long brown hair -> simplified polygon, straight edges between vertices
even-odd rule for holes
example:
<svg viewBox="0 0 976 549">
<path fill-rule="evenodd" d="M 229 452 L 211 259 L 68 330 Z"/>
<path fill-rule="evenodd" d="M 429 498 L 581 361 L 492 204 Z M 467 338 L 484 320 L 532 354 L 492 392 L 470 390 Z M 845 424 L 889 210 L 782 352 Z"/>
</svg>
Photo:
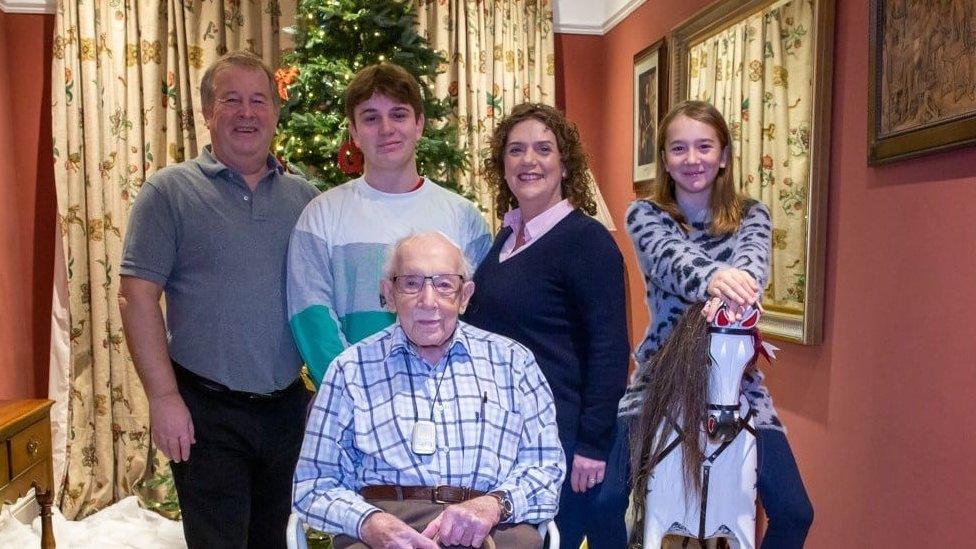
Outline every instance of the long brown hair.
<svg viewBox="0 0 976 549">
<path fill-rule="evenodd" d="M 587 156 L 584 151 L 577 126 L 568 120 L 562 112 L 551 106 L 538 103 L 523 103 L 513 108 L 512 112 L 495 127 L 490 140 L 490 156 L 483 161 L 484 174 L 486 181 L 495 194 L 495 214 L 499 220 L 504 219 L 505 213 L 518 207 L 518 200 L 509 188 L 505 178 L 504 158 L 508 135 L 514 126 L 527 119 L 535 119 L 543 123 L 554 134 L 566 175 L 561 182 L 562 197 L 569 200 L 570 204 L 592 216 L 596 214 L 596 202 L 589 183 Z"/>
<path fill-rule="evenodd" d="M 687 233 L 690 229 L 690 225 L 678 206 L 676 198 L 675 183 L 666 169 L 667 131 L 670 125 L 676 118 L 683 116 L 705 124 L 713 128 L 717 135 L 722 149 L 727 156 L 725 168 L 720 168 L 711 189 L 709 207 L 712 220 L 709 232 L 714 235 L 734 233 L 741 223 L 743 205 L 745 198 L 736 191 L 733 175 L 732 137 L 726 121 L 720 112 L 711 104 L 703 101 L 688 100 L 680 103 L 670 110 L 663 119 L 658 129 L 658 158 L 656 174 L 656 182 L 652 191 L 651 200 L 672 217 Z"/>
<path fill-rule="evenodd" d="M 707 322 L 702 316 L 703 302 L 688 307 L 663 345 L 650 361 L 650 375 L 639 419 L 631 433 L 631 461 L 634 528 L 631 543 L 642 544 L 645 509 L 646 486 L 656 464 L 656 458 L 664 449 L 674 433 L 676 425 L 684 435 L 682 440 L 684 483 L 687 495 L 701 491 L 700 473 L 703 460 L 701 439 L 699 435 L 707 398 L 709 367 L 711 361 L 709 353 L 710 341 Z M 660 428 L 661 436 L 656 436 Z"/>
</svg>

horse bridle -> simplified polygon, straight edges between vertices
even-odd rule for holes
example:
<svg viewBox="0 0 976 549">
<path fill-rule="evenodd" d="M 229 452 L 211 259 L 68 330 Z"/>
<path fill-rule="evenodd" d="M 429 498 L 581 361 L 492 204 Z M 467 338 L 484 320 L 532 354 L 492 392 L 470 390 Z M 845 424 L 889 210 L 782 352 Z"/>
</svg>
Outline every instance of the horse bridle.
<svg viewBox="0 0 976 549">
<path fill-rule="evenodd" d="M 734 439 L 747 423 L 750 413 L 745 419 L 737 417 L 741 405 L 737 403 L 732 405 L 707 404 L 704 420 L 705 431 L 711 439 L 719 439 L 727 443 Z M 756 328 L 740 328 L 709 326 L 707 331 L 711 334 L 718 334 L 756 337 L 758 332 Z M 748 360 L 750 364 L 755 360 L 756 354 Z M 758 350 L 753 352 L 758 354 Z"/>
</svg>

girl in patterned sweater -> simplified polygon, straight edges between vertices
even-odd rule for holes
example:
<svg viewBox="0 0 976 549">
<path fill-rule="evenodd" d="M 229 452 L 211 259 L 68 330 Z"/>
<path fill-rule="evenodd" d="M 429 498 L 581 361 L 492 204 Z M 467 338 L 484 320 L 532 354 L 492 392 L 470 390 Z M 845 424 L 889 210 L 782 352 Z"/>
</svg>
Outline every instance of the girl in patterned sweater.
<svg viewBox="0 0 976 549">
<path fill-rule="evenodd" d="M 662 121 L 658 140 L 659 154 L 656 185 L 652 200 L 636 200 L 627 211 L 627 230 L 633 241 L 647 289 L 646 300 L 652 317 L 644 339 L 635 352 L 639 367 L 619 405 L 623 436 L 639 413 L 650 374 L 648 361 L 658 350 L 681 315 L 691 303 L 709 301 L 703 313 L 713 317 L 720 299 L 738 314 L 758 302 L 768 277 L 771 234 L 771 219 L 766 205 L 739 195 L 734 188 L 730 132 L 722 115 L 707 102 L 687 101 L 676 106 Z M 744 375 L 741 389 L 757 412 L 759 477 L 758 492 L 770 521 L 762 545 L 764 549 L 802 547 L 814 514 L 782 426 L 759 370 Z M 636 497 L 643 497 L 643 489 L 634 488 Z"/>
</svg>

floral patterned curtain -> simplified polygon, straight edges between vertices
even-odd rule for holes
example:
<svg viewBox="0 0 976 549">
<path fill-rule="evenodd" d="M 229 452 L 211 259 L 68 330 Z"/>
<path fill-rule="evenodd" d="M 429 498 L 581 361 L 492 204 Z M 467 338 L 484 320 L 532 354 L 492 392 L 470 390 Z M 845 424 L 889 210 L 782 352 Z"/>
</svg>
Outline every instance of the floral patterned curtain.
<svg viewBox="0 0 976 549">
<path fill-rule="evenodd" d="M 741 22 L 696 46 L 690 52 L 690 76 L 689 97 L 711 102 L 725 115 L 733 135 L 737 184 L 742 192 L 764 202 L 770 207 L 773 224 L 771 275 L 764 299 L 764 306 L 779 311 L 802 314 L 805 300 L 804 291 L 807 237 L 806 223 L 809 176 L 809 140 L 812 115 L 813 75 L 811 70 L 814 54 L 809 36 L 814 24 L 812 0 L 789 0 L 774 5 L 765 11 Z"/>
<path fill-rule="evenodd" d="M 454 105 L 459 129 L 459 145 L 467 150 L 472 169 L 465 184 L 474 193 L 482 207 L 494 213 L 494 200 L 480 174 L 482 159 L 486 157 L 489 139 L 497 121 L 509 113 L 515 105 L 527 101 L 555 104 L 555 65 L 552 5 L 549 0 L 414 0 L 417 6 L 419 33 L 427 38 L 432 47 L 440 51 L 449 62 L 435 82 L 434 91 L 439 97 L 450 97 Z M 489 222 L 497 222 L 492 214 Z"/>
<path fill-rule="evenodd" d="M 138 494 L 148 506 L 164 511 L 176 511 L 175 497 L 164 457 L 151 446 L 148 405 L 125 344 L 117 304 L 118 270 L 129 209 L 144 180 L 160 168 L 196 156 L 209 139 L 200 111 L 199 82 L 208 63 L 227 50 L 249 49 L 276 66 L 283 47 L 279 27 L 295 11 L 277 0 L 60 0 L 55 21 L 52 103 L 58 212 L 67 272 L 70 356 L 67 434 L 67 470 L 59 502 L 65 517 L 78 520 L 127 495 Z"/>
</svg>

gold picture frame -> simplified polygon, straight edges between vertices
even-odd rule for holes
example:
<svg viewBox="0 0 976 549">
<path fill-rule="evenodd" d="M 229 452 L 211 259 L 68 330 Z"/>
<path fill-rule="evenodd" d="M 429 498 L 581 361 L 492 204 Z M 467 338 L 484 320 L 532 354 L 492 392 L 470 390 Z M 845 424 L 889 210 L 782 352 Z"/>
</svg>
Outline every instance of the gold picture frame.
<svg viewBox="0 0 976 549">
<path fill-rule="evenodd" d="M 806 191 L 801 198 L 805 201 L 804 231 L 795 237 L 805 241 L 790 243 L 804 252 L 804 265 L 795 267 L 799 273 L 796 282 L 799 307 L 781 308 L 764 303 L 766 310 L 760 325 L 762 332 L 775 338 L 808 345 L 820 344 L 822 340 L 825 259 L 826 201 L 828 192 L 832 69 L 831 56 L 833 38 L 834 0 L 720 0 L 691 17 L 673 30 L 670 41 L 671 104 L 689 99 L 691 67 L 690 56 L 693 48 L 746 20 L 791 2 L 808 2 L 813 14 L 811 28 L 802 36 L 803 44 L 809 44 L 812 57 L 810 70 L 812 91 L 811 120 L 803 145 L 809 144 L 809 169 L 807 174 Z M 774 219 L 773 237 L 775 248 L 778 236 Z M 738 71 L 747 71 L 754 68 L 738 66 Z M 802 188 L 802 181 L 793 188 Z"/>
<path fill-rule="evenodd" d="M 976 19 L 971 0 L 950 0 L 928 4 L 917 4 L 884 0 L 871 0 L 868 128 L 869 134 L 869 164 L 875 165 L 976 144 L 976 45 Z M 935 54 L 928 44 L 938 44 L 940 54 Z"/>
<path fill-rule="evenodd" d="M 656 140 L 659 121 L 667 111 L 669 86 L 667 76 L 667 68 L 668 64 L 666 39 L 662 38 L 639 52 L 634 57 L 633 96 L 633 167 L 632 172 L 634 191 L 638 198 L 647 196 L 656 176 L 658 157 L 656 149 Z"/>
</svg>

